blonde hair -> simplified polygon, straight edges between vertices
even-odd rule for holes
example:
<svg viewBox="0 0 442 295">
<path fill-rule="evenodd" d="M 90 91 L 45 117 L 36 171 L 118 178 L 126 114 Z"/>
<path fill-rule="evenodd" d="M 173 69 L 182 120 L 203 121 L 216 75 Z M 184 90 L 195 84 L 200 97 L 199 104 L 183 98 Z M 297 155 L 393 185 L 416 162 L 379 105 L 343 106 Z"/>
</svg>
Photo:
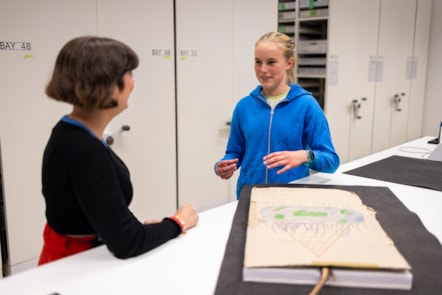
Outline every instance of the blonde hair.
<svg viewBox="0 0 442 295">
<path fill-rule="evenodd" d="M 291 68 L 286 71 L 287 77 L 287 83 L 293 84 L 295 80 L 294 72 L 295 52 L 295 45 L 291 38 L 287 35 L 280 32 L 269 32 L 260 37 L 255 44 L 255 48 L 259 44 L 263 42 L 273 42 L 278 44 L 282 50 L 285 58 L 288 61 L 293 58 L 293 64 Z"/>
</svg>

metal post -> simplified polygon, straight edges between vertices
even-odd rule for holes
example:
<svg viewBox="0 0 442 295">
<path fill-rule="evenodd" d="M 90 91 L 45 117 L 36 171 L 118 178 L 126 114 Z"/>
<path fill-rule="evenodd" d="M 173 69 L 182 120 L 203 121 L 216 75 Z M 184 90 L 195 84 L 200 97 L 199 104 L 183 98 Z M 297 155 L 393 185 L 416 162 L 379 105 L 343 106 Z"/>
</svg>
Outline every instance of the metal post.
<svg viewBox="0 0 442 295">
<path fill-rule="evenodd" d="M 6 214 L 5 209 L 4 192 L 4 188 L 3 173 L 2 164 L 1 141 L 0 144 L 0 240 L 2 264 L 2 275 L 3 277 L 7 276 L 11 274 L 9 259 L 8 241 L 7 237 Z"/>
</svg>

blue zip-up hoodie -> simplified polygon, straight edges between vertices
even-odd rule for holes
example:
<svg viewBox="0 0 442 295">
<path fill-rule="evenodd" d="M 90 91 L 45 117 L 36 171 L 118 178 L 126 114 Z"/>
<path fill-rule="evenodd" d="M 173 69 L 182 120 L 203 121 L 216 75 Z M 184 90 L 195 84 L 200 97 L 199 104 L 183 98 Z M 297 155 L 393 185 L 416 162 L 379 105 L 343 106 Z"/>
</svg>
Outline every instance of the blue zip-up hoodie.
<svg viewBox="0 0 442 295">
<path fill-rule="evenodd" d="M 238 102 L 233 113 L 229 138 L 225 155 L 221 160 L 233 159 L 238 158 L 237 167 L 241 167 L 240 174 L 237 185 L 237 198 L 239 198 L 242 187 L 247 184 L 272 183 L 287 183 L 309 175 L 310 169 L 321 172 L 334 173 L 339 165 L 339 158 L 333 146 L 327 120 L 321 108 L 315 98 L 307 91 L 297 84 L 293 84 L 286 97 L 272 110 L 262 93 L 262 86 L 259 86 Z M 263 157 L 273 152 L 282 151 L 308 150 L 312 149 L 316 158 L 309 166 L 303 165 L 293 168 L 279 175 L 277 173 L 282 167 L 267 169 L 263 162 Z"/>
</svg>

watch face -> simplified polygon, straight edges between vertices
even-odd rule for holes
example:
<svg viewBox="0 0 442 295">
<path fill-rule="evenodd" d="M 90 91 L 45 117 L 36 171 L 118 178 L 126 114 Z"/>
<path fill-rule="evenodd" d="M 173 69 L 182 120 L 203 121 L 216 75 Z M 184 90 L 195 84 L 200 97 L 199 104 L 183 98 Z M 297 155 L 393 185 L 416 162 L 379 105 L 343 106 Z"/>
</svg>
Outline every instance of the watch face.
<svg viewBox="0 0 442 295">
<path fill-rule="evenodd" d="M 309 155 L 311 160 L 314 160 L 315 159 L 314 154 L 312 150 L 309 150 Z"/>
</svg>

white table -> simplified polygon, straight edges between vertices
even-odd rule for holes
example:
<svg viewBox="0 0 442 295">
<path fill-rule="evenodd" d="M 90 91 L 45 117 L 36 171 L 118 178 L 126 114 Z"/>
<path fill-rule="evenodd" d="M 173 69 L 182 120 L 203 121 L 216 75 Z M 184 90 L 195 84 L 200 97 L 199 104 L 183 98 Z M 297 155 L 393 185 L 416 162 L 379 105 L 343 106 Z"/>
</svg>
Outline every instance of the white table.
<svg viewBox="0 0 442 295">
<path fill-rule="evenodd" d="M 120 260 L 112 256 L 105 246 L 99 247 L 37 268 L 22 272 L 0 280 L 0 295 L 34 294 L 49 294 L 57 292 L 61 295 L 110 294 L 212 294 L 215 288 L 227 240 L 237 203 L 235 201 L 201 213 L 198 225 L 186 233 L 151 251 L 138 257 L 126 260 Z"/>
<path fill-rule="evenodd" d="M 216 284 L 237 203 L 235 201 L 201 213 L 199 224 L 185 234 L 152 251 L 138 257 L 126 260 L 118 260 L 110 254 L 106 247 L 102 246 L 37 268 L 22 272 L 0 280 L 0 295 L 36 294 L 51 294 L 56 292 L 61 295 L 94 294 L 183 294 L 202 295 L 213 294 Z M 442 207 L 442 192 L 396 184 L 343 174 L 343 172 L 395 154 L 406 156 L 420 157 L 420 155 L 405 153 L 403 147 L 418 147 L 433 150 L 436 146 L 425 144 L 431 137 L 427 137 L 342 165 L 336 174 L 316 173 L 295 183 L 388 186 L 399 199 L 412 211 L 418 214 L 426 227 L 442 242 L 442 217 L 439 212 Z"/>
</svg>

